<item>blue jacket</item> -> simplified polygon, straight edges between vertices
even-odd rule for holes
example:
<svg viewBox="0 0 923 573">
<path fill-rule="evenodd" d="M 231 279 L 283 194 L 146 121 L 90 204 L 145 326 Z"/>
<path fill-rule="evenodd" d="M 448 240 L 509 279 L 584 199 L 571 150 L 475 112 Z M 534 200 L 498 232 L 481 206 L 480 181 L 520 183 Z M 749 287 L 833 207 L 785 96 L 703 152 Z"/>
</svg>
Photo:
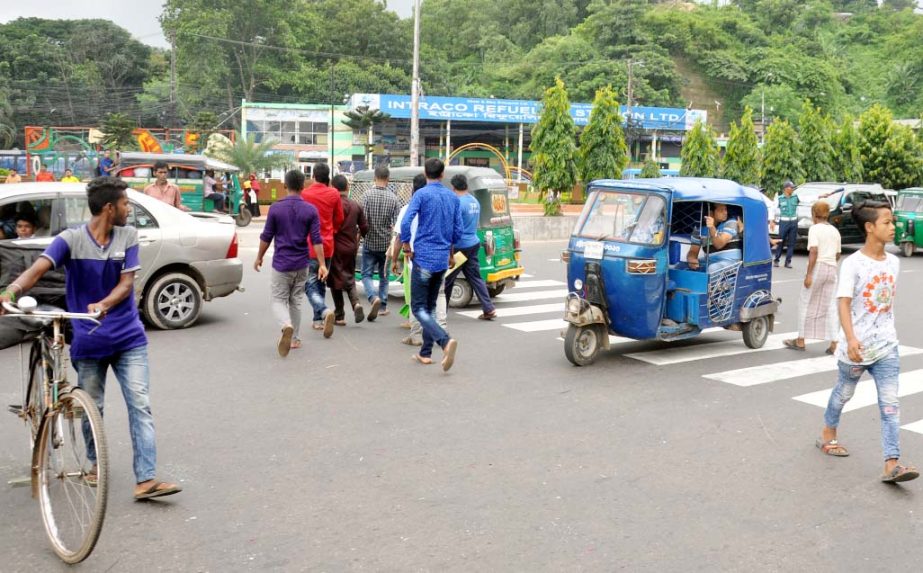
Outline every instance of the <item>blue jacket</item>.
<svg viewBox="0 0 923 573">
<path fill-rule="evenodd" d="M 429 183 L 414 194 L 401 224 L 401 241 L 408 244 L 411 239 L 411 224 L 414 218 L 418 216 L 418 226 L 412 247 L 414 254 L 413 263 L 430 272 L 438 272 L 448 269 L 451 249 L 464 233 L 464 229 L 459 198 L 439 181 Z"/>
</svg>

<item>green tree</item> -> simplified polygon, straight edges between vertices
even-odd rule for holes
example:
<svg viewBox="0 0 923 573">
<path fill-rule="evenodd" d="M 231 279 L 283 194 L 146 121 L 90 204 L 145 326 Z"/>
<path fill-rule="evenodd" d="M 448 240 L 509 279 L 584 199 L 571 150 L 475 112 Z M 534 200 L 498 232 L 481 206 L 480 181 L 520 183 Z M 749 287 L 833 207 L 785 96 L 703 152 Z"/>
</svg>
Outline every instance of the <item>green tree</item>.
<svg viewBox="0 0 923 573">
<path fill-rule="evenodd" d="M 137 149 L 137 141 L 133 134 L 134 130 L 137 126 L 133 119 L 122 113 L 109 113 L 104 120 L 100 128 L 105 135 L 103 139 L 103 146 L 108 149 L 120 151 L 129 151 Z"/>
<path fill-rule="evenodd" d="M 833 150 L 828 119 L 821 114 L 820 110 L 813 105 L 810 101 L 806 100 L 803 104 L 799 120 L 799 139 L 802 151 L 802 167 L 805 179 L 809 181 L 829 181 L 834 178 L 833 163 Z"/>
<path fill-rule="evenodd" d="M 262 172 L 280 168 L 288 168 L 291 164 L 291 157 L 287 155 L 274 153 L 273 148 L 278 142 L 273 140 L 267 140 L 257 143 L 251 134 L 246 139 L 238 138 L 233 144 L 220 147 L 210 154 L 214 158 L 236 166 L 244 173 Z"/>
<path fill-rule="evenodd" d="M 644 163 L 639 178 L 657 178 L 661 177 L 661 173 L 660 169 L 659 164 L 652 159 L 651 158 L 647 158 Z"/>
<path fill-rule="evenodd" d="M 356 131 L 366 132 L 366 137 L 365 152 L 367 164 L 371 167 L 371 155 L 373 143 L 372 139 L 374 126 L 391 118 L 388 114 L 382 112 L 378 109 L 371 109 L 367 106 L 359 106 L 354 110 L 345 111 L 344 115 L 348 118 L 342 122 Z"/>
<path fill-rule="evenodd" d="M 758 185 L 760 181 L 760 168 L 761 158 L 752 118 L 752 111 L 747 105 L 741 118 L 739 127 L 735 122 L 731 126 L 726 151 L 722 159 L 722 167 L 721 171 L 722 177 L 747 185 Z"/>
<path fill-rule="evenodd" d="M 628 164 L 628 151 L 621 125 L 623 120 L 612 88 L 608 86 L 597 91 L 588 123 L 580 136 L 579 159 L 579 170 L 581 181 L 586 182 L 603 178 L 620 178 L 623 171 Z"/>
<path fill-rule="evenodd" d="M 869 182 L 883 182 L 888 176 L 887 171 L 891 166 L 891 161 L 887 149 L 887 145 L 893 133 L 893 117 L 889 109 L 876 103 L 859 117 L 859 149 L 863 170 L 864 179 Z"/>
<path fill-rule="evenodd" d="M 879 182 L 887 189 L 900 189 L 920 185 L 923 181 L 923 148 L 909 127 L 901 125 L 895 125 L 884 149 L 884 168 Z"/>
<path fill-rule="evenodd" d="M 774 196 L 782 191 L 782 186 L 787 179 L 793 181 L 796 185 L 804 181 L 804 175 L 801 160 L 801 151 L 797 133 L 787 121 L 781 120 L 772 123 L 767 130 L 763 148 L 762 185 L 769 196 Z"/>
<path fill-rule="evenodd" d="M 859 135 L 854 125 L 853 118 L 847 115 L 832 137 L 833 152 L 833 165 L 834 177 L 837 181 L 846 182 L 861 182 L 863 178 L 863 168 L 859 145 Z"/>
<path fill-rule="evenodd" d="M 713 131 L 700 120 L 697 120 L 692 129 L 687 134 L 684 139 L 681 151 L 682 164 L 680 171 L 680 176 L 701 177 L 715 177 L 718 173 L 719 154 L 716 139 Z"/>
<path fill-rule="evenodd" d="M 538 123 L 533 126 L 531 132 L 532 139 L 531 143 L 533 171 L 533 184 L 546 199 L 546 215 L 560 215 L 560 193 L 571 190 L 576 183 L 577 175 L 575 158 L 576 152 L 575 136 L 576 132 L 574 122 L 570 114 L 570 103 L 565 85 L 560 79 L 556 79 L 554 86 L 547 89 L 542 104 L 542 110 Z"/>
</svg>

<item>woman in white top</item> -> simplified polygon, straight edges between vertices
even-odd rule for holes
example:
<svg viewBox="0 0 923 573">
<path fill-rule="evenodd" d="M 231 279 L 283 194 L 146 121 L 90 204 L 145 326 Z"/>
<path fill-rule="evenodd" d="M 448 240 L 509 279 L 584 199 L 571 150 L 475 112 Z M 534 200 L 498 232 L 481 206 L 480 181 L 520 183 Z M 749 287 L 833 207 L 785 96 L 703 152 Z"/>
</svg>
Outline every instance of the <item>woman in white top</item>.
<svg viewBox="0 0 923 573">
<path fill-rule="evenodd" d="M 783 341 L 786 347 L 801 351 L 805 351 L 805 338 L 832 341 L 825 352 L 832 355 L 835 351 L 838 332 L 838 326 L 834 295 L 836 291 L 837 275 L 837 265 L 841 251 L 841 238 L 837 229 L 828 223 L 829 206 L 824 200 L 818 200 L 812 207 L 813 224 L 809 230 L 808 238 L 809 260 L 799 303 L 799 338 Z"/>
</svg>

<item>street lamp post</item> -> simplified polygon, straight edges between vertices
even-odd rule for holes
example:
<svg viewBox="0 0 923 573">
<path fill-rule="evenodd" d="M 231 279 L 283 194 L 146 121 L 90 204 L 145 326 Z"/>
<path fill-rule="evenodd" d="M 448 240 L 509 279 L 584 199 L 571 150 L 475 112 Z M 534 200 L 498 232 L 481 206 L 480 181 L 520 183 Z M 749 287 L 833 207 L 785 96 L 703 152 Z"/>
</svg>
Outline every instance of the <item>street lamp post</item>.
<svg viewBox="0 0 923 573">
<path fill-rule="evenodd" d="M 420 48 L 421 8 L 422 0 L 414 0 L 414 29 L 412 87 L 411 102 L 411 128 L 410 151 L 410 166 L 419 166 L 419 101 L 420 87 L 419 70 Z"/>
</svg>

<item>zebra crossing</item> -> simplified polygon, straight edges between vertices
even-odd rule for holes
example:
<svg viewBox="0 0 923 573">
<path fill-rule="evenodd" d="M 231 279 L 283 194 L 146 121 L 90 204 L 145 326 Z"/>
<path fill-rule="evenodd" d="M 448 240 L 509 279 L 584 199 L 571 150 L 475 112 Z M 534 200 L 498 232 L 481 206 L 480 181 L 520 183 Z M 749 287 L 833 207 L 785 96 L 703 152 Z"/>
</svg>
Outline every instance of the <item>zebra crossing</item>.
<svg viewBox="0 0 923 573">
<path fill-rule="evenodd" d="M 784 349 L 784 340 L 796 337 L 798 332 L 771 333 L 762 349 L 747 348 L 739 333 L 719 328 L 704 329 L 701 336 L 681 345 L 651 342 L 651 349 L 638 350 L 639 341 L 610 335 L 611 352 L 657 367 L 682 367 L 693 363 L 731 365 L 739 367 L 701 374 L 703 382 L 728 384 L 743 389 L 759 387 L 795 379 L 803 379 L 814 386 L 815 390 L 789 397 L 794 401 L 819 408 L 826 408 L 837 367 L 837 358 L 828 355 L 802 354 L 785 349 L 779 356 L 782 360 L 768 364 L 749 366 L 739 364 L 742 359 Z M 522 333 L 552 333 L 559 341 L 567 323 L 562 319 L 567 290 L 564 282 L 553 280 L 536 280 L 527 274 L 513 289 L 494 298 L 498 316 L 496 320 L 502 327 Z M 866 376 L 858 384 L 854 395 L 843 411 L 848 412 L 877 405 L 877 393 L 873 381 Z M 903 398 L 923 394 L 923 369 L 905 371 L 900 375 L 899 394 Z M 923 356 L 923 348 L 900 346 L 901 357 Z M 907 431 L 923 435 L 923 419 L 901 425 Z M 481 309 L 455 311 L 456 315 L 469 319 L 478 319 Z M 819 341 L 807 341 L 810 349 L 818 348 Z M 625 353 L 619 353 L 619 347 L 633 345 Z"/>
</svg>

